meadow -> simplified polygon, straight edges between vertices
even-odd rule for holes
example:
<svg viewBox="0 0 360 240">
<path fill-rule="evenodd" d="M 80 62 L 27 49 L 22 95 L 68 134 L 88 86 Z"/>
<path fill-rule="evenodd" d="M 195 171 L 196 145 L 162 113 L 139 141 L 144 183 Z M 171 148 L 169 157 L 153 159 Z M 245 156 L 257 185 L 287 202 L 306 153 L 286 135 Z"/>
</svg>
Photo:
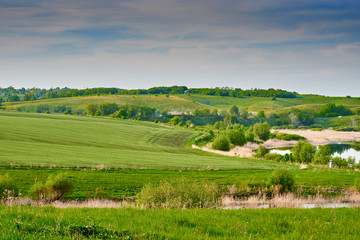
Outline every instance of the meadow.
<svg viewBox="0 0 360 240">
<path fill-rule="evenodd" d="M 1 228 L 0 238 L 5 239 L 91 239 L 223 239 L 356 239 L 360 234 L 358 223 L 360 216 L 360 208 L 350 209 L 271 209 L 249 210 L 204 210 L 200 209 L 186 210 L 161 210 L 115 209 L 94 209 L 76 208 L 58 209 L 51 207 L 6 207 L 0 206 Z"/>
<path fill-rule="evenodd" d="M 25 107 L 29 108 L 34 107 L 40 104 L 48 104 L 51 108 L 60 105 L 64 105 L 68 107 L 72 107 L 73 111 L 81 109 L 85 110 L 88 104 L 92 103 L 97 104 L 107 103 L 126 104 L 132 104 L 153 107 L 160 111 L 164 110 L 185 112 L 205 108 L 223 110 L 228 110 L 233 104 L 241 108 L 245 108 L 252 112 L 256 112 L 262 110 L 268 112 L 276 110 L 277 111 L 285 110 L 292 107 L 319 110 L 322 104 L 330 103 L 341 104 L 353 109 L 359 108 L 360 104 L 360 98 L 335 97 L 331 97 L 311 95 L 301 95 L 295 98 L 278 98 L 274 101 L 269 97 L 247 97 L 239 98 L 204 95 L 168 95 L 159 95 L 120 95 L 98 96 L 80 97 L 62 98 L 42 100 L 37 100 L 33 102 L 9 102 L 3 103 L 4 107 L 9 110 L 16 110 L 17 107 Z"/>
<path fill-rule="evenodd" d="M 107 168 L 111 167 L 122 168 L 150 168 L 154 169 L 175 168 L 242 168 L 261 169 L 274 168 L 283 164 L 259 160 L 242 159 L 215 155 L 192 149 L 187 145 L 189 138 L 196 132 L 182 128 L 171 128 L 152 123 L 128 120 L 86 117 L 62 115 L 7 112 L 0 112 L 0 164 L 13 165 L 66 167 L 86 167 Z"/>
</svg>

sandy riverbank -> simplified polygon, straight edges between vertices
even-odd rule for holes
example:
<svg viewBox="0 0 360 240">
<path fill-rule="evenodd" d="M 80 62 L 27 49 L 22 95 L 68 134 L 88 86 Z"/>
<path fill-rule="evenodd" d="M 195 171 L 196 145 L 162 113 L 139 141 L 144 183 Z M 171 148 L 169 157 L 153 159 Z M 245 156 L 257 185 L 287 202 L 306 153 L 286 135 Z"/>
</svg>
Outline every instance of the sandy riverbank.
<svg viewBox="0 0 360 240">
<path fill-rule="evenodd" d="M 305 137 L 307 141 L 314 145 L 323 145 L 328 144 L 334 142 L 360 142 L 360 132 L 345 132 L 330 130 L 317 131 L 305 130 L 297 130 L 281 129 L 276 130 L 272 130 L 272 132 L 276 131 L 280 133 L 295 134 Z M 237 146 L 229 151 L 225 151 L 215 150 L 211 149 L 210 146 L 204 147 L 199 147 L 195 145 L 191 145 L 195 149 L 199 149 L 205 151 L 223 155 L 228 156 L 232 156 L 244 158 L 253 158 L 253 151 L 258 149 L 259 144 L 250 142 L 243 146 Z M 268 149 L 281 148 L 288 147 L 292 147 L 296 145 L 297 141 L 288 141 L 273 139 L 269 139 L 262 144 Z"/>
</svg>

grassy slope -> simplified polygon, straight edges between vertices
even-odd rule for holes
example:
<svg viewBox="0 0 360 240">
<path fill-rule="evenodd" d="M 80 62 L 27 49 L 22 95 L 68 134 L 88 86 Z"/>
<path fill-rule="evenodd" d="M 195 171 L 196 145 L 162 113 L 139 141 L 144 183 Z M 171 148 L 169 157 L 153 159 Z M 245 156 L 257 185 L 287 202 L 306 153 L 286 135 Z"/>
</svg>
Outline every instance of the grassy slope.
<svg viewBox="0 0 360 240">
<path fill-rule="evenodd" d="M 249 168 L 256 169 L 273 168 L 281 164 L 257 160 L 243 159 L 213 155 L 198 150 L 194 150 L 186 147 L 187 140 L 195 132 L 180 128 L 170 129 L 151 123 L 123 120 L 60 115 L 52 115 L 9 112 L 0 112 L 0 164 L 44 165 L 89 167 L 103 165 L 110 167 L 135 167 L 158 168 L 205 168 L 209 166 L 220 168 Z"/>
<path fill-rule="evenodd" d="M 64 239 L 85 238 L 86 233 L 91 238 L 138 239 L 358 239 L 360 235 L 358 224 L 360 217 L 360 208 L 350 209 L 273 209 L 251 210 L 158 210 L 114 209 L 57 209 L 48 207 L 44 208 L 23 206 L 25 207 L 0 207 L 1 226 L 0 224 L 1 236 L 4 239 Z"/>
<path fill-rule="evenodd" d="M 172 95 L 168 98 L 163 95 L 146 95 L 130 96 L 116 95 L 114 96 L 99 96 L 81 97 L 54 99 L 35 101 L 33 103 L 29 102 L 22 103 L 24 102 L 2 103 L 8 109 L 15 109 L 20 106 L 34 106 L 45 103 L 53 107 L 59 105 L 65 105 L 73 108 L 74 111 L 80 109 L 86 109 L 86 106 L 90 103 L 95 103 L 99 104 L 104 103 L 112 103 L 123 104 L 127 103 L 154 107 L 158 110 L 189 111 L 199 108 L 216 108 L 220 110 L 227 110 L 234 104 L 241 108 L 246 108 L 250 111 L 256 111 L 263 110 L 268 111 L 285 109 L 290 107 L 307 108 L 313 108 L 318 109 L 324 104 L 329 102 L 337 104 L 342 104 L 354 109 L 360 107 L 360 98 L 333 97 L 313 96 L 303 96 L 296 98 L 279 98 L 275 101 L 270 100 L 272 98 L 253 97 L 237 98 L 216 96 L 196 95 Z"/>
</svg>

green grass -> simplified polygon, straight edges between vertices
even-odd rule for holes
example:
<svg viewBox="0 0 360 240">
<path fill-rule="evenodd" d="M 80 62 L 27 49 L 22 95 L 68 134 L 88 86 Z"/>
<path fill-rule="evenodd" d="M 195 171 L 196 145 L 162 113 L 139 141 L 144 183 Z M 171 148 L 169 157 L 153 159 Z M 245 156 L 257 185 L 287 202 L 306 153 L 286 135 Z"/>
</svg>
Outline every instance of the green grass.
<svg viewBox="0 0 360 240">
<path fill-rule="evenodd" d="M 245 182 L 252 181 L 259 182 L 263 181 L 267 182 L 274 169 L 228 169 L 213 171 L 215 170 L 193 170 L 185 169 L 179 170 L 157 169 L 127 169 L 99 170 L 85 169 L 81 170 L 73 169 L 48 169 L 40 168 L 36 169 L 22 168 L 13 168 L 8 166 L 0 168 L 0 175 L 8 174 L 15 182 L 23 196 L 27 196 L 30 188 L 36 181 L 45 181 L 50 174 L 56 174 L 65 173 L 74 184 L 75 188 L 72 194 L 68 195 L 65 199 L 72 200 L 82 200 L 90 198 L 112 198 L 121 199 L 127 197 L 134 197 L 147 182 L 157 183 L 163 180 L 167 180 L 183 178 L 189 179 L 196 181 L 218 184 L 222 191 L 226 190 L 228 186 L 235 184 L 238 185 Z M 331 195 L 325 191 L 331 191 L 333 195 L 339 195 L 343 190 L 353 186 L 356 178 L 360 178 L 360 173 L 341 169 L 316 168 L 304 170 L 294 168 L 289 170 L 294 177 L 297 187 L 302 187 L 304 194 L 315 195 L 318 191 L 323 192 L 329 196 Z"/>
<path fill-rule="evenodd" d="M 86 109 L 87 105 L 91 103 L 99 104 L 104 103 L 116 103 L 120 105 L 128 103 L 153 107 L 160 111 L 164 110 L 175 111 L 193 111 L 200 108 L 216 108 L 220 110 L 228 110 L 232 105 L 236 105 L 241 108 L 246 108 L 250 111 L 255 111 L 264 110 L 268 112 L 276 110 L 277 111 L 285 110 L 290 107 L 303 108 L 320 109 L 323 104 L 330 103 L 341 104 L 357 110 L 360 106 L 360 98 L 332 97 L 305 95 L 300 96 L 296 98 L 279 98 L 275 101 L 272 101 L 271 98 L 259 97 L 248 97 L 240 98 L 200 95 L 172 95 L 168 98 L 164 95 L 139 95 L 135 96 L 129 95 L 114 95 L 110 96 L 99 96 L 79 97 L 39 100 L 32 102 L 20 102 L 2 103 L 9 110 L 14 110 L 18 107 L 31 106 L 36 106 L 40 104 L 47 104 L 51 107 L 62 105 L 70 107 L 75 111 L 81 109 Z"/>
<path fill-rule="evenodd" d="M 81 209 L 77 208 L 59 209 L 48 207 L 34 207 L 25 206 L 21 207 L 0 207 L 0 214 L 1 222 L 0 227 L 2 239 L 72 239 L 92 238 L 101 239 L 109 238 L 122 239 L 358 239 L 360 235 L 358 224 L 360 217 L 360 208 L 348 209 L 275 209 L 249 210 L 155 210 L 119 209 Z"/>
<path fill-rule="evenodd" d="M 132 104 L 153 107 L 160 111 L 164 110 L 175 111 L 191 111 L 195 109 L 207 107 L 206 105 L 186 99 L 181 96 L 173 95 L 167 97 L 164 95 L 140 95 L 136 96 L 130 95 L 112 95 L 110 96 L 99 96 L 79 97 L 63 98 L 55 99 L 39 100 L 32 102 L 20 102 L 4 103 L 3 105 L 9 110 L 16 110 L 17 107 L 23 107 L 36 106 L 40 104 L 48 104 L 52 108 L 56 106 L 63 105 L 68 107 L 72 107 L 73 111 L 81 109 L 86 110 L 86 107 L 91 103 L 95 104 L 110 103 L 115 103 L 119 105 L 128 104 Z"/>
<path fill-rule="evenodd" d="M 0 164 L 39 165 L 50 166 L 87 167 L 102 166 L 124 168 L 205 168 L 209 167 L 222 168 L 239 168 L 264 169 L 284 165 L 266 161 L 258 160 L 242 159 L 231 157 L 220 156 L 192 149 L 186 146 L 189 138 L 196 132 L 182 128 L 167 128 L 158 124 L 126 120 L 45 114 L 37 114 L 10 112 L 0 112 Z"/>
</svg>

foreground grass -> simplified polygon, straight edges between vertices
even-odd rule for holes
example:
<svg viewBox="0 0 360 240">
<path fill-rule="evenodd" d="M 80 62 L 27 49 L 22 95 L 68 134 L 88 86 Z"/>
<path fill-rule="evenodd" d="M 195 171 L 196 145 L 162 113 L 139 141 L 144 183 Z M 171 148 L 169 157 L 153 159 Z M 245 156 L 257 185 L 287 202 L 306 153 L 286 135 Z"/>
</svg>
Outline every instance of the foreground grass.
<svg viewBox="0 0 360 240">
<path fill-rule="evenodd" d="M 125 239 L 358 239 L 360 235 L 360 229 L 358 225 L 360 218 L 360 208 L 348 209 L 273 209 L 251 210 L 154 210 L 118 209 L 81 209 L 77 208 L 59 209 L 48 207 L 43 208 L 23 206 L 24 207 L 0 207 L 1 229 L 0 235 L 2 239 L 58 239 L 91 238 L 104 239 L 108 238 Z"/>
<path fill-rule="evenodd" d="M 79 167 L 89 167 L 100 166 L 104 167 L 143 168 L 204 168 L 208 167 L 225 168 L 255 168 L 260 169 L 273 168 L 282 164 L 258 160 L 242 159 L 231 157 L 219 156 L 192 149 L 186 146 L 189 139 L 196 132 L 182 128 L 167 128 L 154 123 L 125 120 L 62 115 L 9 112 L 0 112 L 0 164 L 10 164 Z"/>
<path fill-rule="evenodd" d="M 180 170 L 154 169 L 130 169 L 108 170 L 94 170 L 88 169 L 84 170 L 42 169 L 27 169 L 29 168 L 16 169 L 3 166 L 0 170 L 0 175 L 8 174 L 14 180 L 23 196 L 27 196 L 30 188 L 36 181 L 45 181 L 49 175 L 55 174 L 65 173 L 74 184 L 75 188 L 72 194 L 68 195 L 65 199 L 70 200 L 80 200 L 98 198 L 119 199 L 136 196 L 144 185 L 150 182 L 157 183 L 163 180 L 172 180 L 182 178 L 191 179 L 189 180 L 217 184 L 222 191 L 226 191 L 228 186 L 251 182 L 267 182 L 274 169 L 245 169 L 219 170 L 215 171 L 211 170 L 198 170 L 184 169 Z M 289 169 L 290 173 L 294 176 L 297 187 L 301 187 L 305 195 L 309 194 L 314 195 L 319 192 L 325 192 L 326 196 L 340 195 L 342 191 L 352 187 L 356 178 L 360 178 L 360 172 L 337 169 L 317 168 L 304 170 L 294 169 Z"/>
</svg>

